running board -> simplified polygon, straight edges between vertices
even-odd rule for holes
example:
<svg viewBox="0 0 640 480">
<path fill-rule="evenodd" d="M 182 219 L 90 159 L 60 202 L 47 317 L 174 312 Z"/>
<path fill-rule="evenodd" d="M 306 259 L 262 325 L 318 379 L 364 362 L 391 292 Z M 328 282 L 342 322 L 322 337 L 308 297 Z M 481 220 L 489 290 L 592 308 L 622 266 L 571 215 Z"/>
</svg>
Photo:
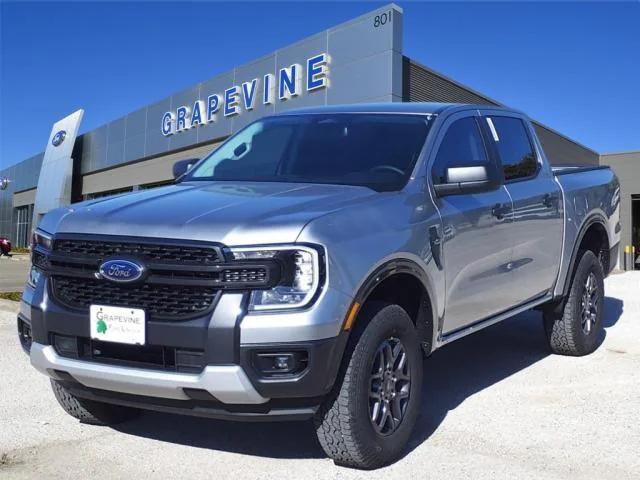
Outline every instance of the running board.
<svg viewBox="0 0 640 480">
<path fill-rule="evenodd" d="M 552 300 L 552 294 L 547 294 L 543 296 L 519 306 L 513 309 L 495 316 L 447 334 L 441 337 L 438 343 L 438 347 L 442 346 L 488 327 L 526 311 Z"/>
</svg>

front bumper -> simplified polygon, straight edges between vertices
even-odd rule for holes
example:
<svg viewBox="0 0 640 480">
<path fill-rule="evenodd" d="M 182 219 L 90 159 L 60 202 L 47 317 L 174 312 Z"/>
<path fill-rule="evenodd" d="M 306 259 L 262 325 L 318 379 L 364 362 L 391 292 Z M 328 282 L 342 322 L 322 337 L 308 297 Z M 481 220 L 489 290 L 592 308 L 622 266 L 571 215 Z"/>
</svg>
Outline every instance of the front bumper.
<svg viewBox="0 0 640 480">
<path fill-rule="evenodd" d="M 334 291 L 328 289 L 312 308 L 300 313 L 249 315 L 244 311 L 247 295 L 240 293 L 222 294 L 212 314 L 183 322 L 147 322 L 147 344 L 202 352 L 203 369 L 199 372 L 170 371 L 84 358 L 71 358 L 56 349 L 54 338 L 58 335 L 85 338 L 90 336 L 88 315 L 64 309 L 48 296 L 47 279 L 43 278 L 37 288 L 26 287 L 18 320 L 20 332 L 24 332 L 26 325 L 32 338 L 28 347 L 32 365 L 43 373 L 60 382 L 77 396 L 109 403 L 218 418 L 264 419 L 309 418 L 335 383 L 348 335 L 339 329 L 350 299 Z M 259 371 L 253 362 L 256 352 L 305 351 L 308 362 L 304 370 L 283 376 L 269 376 Z"/>
<path fill-rule="evenodd" d="M 269 401 L 255 390 L 241 367 L 237 365 L 223 366 L 206 366 L 201 374 L 190 374 L 159 371 L 111 365 L 68 359 L 58 355 L 53 346 L 47 346 L 33 342 L 30 352 L 31 364 L 42 373 L 56 378 L 56 372 L 63 372 L 69 375 L 79 383 L 89 388 L 115 391 L 129 394 L 180 400 L 191 399 L 184 390 L 196 390 L 205 391 L 224 404 L 259 404 Z"/>
</svg>

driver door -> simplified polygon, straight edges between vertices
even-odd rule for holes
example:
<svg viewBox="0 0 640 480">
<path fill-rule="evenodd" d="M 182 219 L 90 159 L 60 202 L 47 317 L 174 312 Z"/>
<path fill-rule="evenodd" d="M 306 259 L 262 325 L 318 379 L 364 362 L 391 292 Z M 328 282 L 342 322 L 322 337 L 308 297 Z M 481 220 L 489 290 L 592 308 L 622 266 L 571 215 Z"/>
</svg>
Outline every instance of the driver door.
<svg viewBox="0 0 640 480">
<path fill-rule="evenodd" d="M 493 187 L 490 191 L 441 195 L 434 199 L 442 223 L 443 259 L 446 295 L 443 334 L 451 333 L 508 309 L 510 305 L 504 291 L 509 288 L 512 277 L 509 273 L 512 250 L 511 232 L 513 228 L 513 212 L 511 198 L 500 180 L 498 188 Z M 448 168 L 482 166 L 497 175 L 498 170 L 485 145 L 477 113 L 465 112 L 453 116 L 445 123 L 436 141 L 435 156 L 431 169 L 432 184 L 444 183 Z"/>
</svg>

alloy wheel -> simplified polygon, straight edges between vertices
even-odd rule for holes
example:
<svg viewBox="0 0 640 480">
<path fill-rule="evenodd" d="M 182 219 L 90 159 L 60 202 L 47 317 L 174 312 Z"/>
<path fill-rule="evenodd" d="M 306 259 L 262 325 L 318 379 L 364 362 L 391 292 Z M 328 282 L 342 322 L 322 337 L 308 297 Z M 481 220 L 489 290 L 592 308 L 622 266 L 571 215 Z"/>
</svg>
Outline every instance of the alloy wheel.
<svg viewBox="0 0 640 480">
<path fill-rule="evenodd" d="M 391 337 L 383 341 L 379 346 L 375 355 L 370 378 L 369 408 L 371 421 L 375 430 L 383 436 L 390 435 L 398 429 L 405 415 L 410 395 L 411 381 L 407 351 L 399 338 Z"/>
<path fill-rule="evenodd" d="M 593 329 L 597 320 L 597 316 L 599 304 L 599 295 L 596 277 L 594 273 L 590 272 L 585 281 L 584 289 L 581 301 L 581 323 L 582 329 L 585 334 L 589 335 Z"/>
</svg>

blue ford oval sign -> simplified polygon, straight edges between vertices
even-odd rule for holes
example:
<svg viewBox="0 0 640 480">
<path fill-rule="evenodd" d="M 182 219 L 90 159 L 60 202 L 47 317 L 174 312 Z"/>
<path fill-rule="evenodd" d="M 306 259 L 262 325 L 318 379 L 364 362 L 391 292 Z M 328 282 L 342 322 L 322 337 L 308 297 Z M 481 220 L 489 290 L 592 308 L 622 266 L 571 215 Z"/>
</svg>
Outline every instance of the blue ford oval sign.
<svg viewBox="0 0 640 480">
<path fill-rule="evenodd" d="M 116 282 L 132 282 L 140 279 L 144 272 L 144 267 L 141 265 L 132 261 L 124 260 L 109 260 L 101 264 L 99 272 L 103 278 Z"/>
<path fill-rule="evenodd" d="M 66 131 L 64 130 L 59 130 L 54 136 L 52 140 L 52 145 L 56 147 L 60 145 L 64 140 L 66 137 Z"/>
</svg>

